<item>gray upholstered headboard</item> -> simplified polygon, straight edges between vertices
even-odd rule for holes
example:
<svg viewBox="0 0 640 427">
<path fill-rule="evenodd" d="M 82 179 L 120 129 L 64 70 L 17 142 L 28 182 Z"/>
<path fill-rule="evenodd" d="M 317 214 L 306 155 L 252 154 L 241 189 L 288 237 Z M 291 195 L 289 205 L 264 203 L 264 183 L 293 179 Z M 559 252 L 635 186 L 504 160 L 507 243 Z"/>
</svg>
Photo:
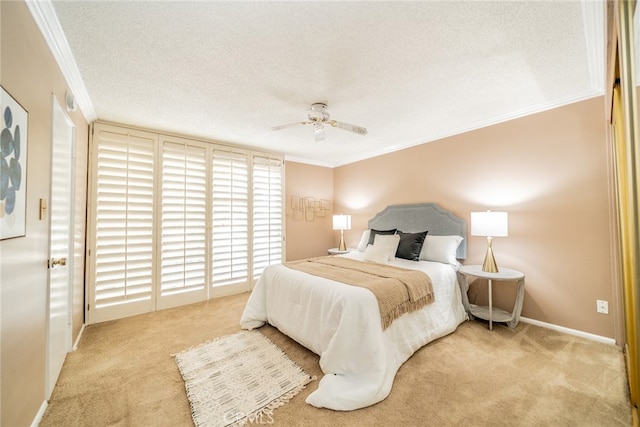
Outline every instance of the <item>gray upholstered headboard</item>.
<svg viewBox="0 0 640 427">
<path fill-rule="evenodd" d="M 387 207 L 368 222 L 369 228 L 381 230 L 397 228 L 399 230 L 410 233 L 415 232 L 419 232 L 427 230 L 429 235 L 459 235 L 464 239 L 460 244 L 457 251 L 457 259 L 466 259 L 467 249 L 466 241 L 467 237 L 467 225 L 465 220 L 442 208 L 434 203 L 423 203 L 421 204 L 405 204 L 391 205 Z"/>
</svg>

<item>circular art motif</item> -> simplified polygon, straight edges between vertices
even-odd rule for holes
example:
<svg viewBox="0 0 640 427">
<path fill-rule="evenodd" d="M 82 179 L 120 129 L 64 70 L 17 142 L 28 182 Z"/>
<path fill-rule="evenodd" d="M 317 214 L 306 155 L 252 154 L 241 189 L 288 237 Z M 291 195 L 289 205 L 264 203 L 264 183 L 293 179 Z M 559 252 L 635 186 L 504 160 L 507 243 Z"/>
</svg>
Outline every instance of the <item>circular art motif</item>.
<svg viewBox="0 0 640 427">
<path fill-rule="evenodd" d="M 5 201 L 4 209 L 7 215 L 8 214 L 12 214 L 15 208 L 16 196 L 16 192 L 14 188 L 13 187 L 9 187 Z"/>
<path fill-rule="evenodd" d="M 20 156 L 20 149 L 21 143 L 20 145 L 21 140 L 20 135 L 21 137 L 20 130 L 20 126 L 16 125 L 14 132 L 13 139 L 13 144 L 14 156 L 16 160 L 19 160 Z"/>
<path fill-rule="evenodd" d="M 4 128 L 0 134 L 0 154 L 5 157 L 9 156 L 13 152 L 14 146 L 13 137 L 9 128 Z"/>
<path fill-rule="evenodd" d="M 5 127 L 10 128 L 11 128 L 12 124 L 12 113 L 9 107 L 6 107 L 5 111 L 4 112 L 4 117 Z"/>
<path fill-rule="evenodd" d="M 15 158 L 11 158 L 9 164 L 10 176 L 9 176 L 12 186 L 16 191 L 20 190 L 22 173 L 21 175 L 21 168 L 20 164 Z"/>
<path fill-rule="evenodd" d="M 0 200 L 5 200 L 8 190 L 10 177 L 8 171 L 9 171 L 9 167 L 3 155 L 0 159 Z M 7 171 L 7 173 L 4 172 Z"/>
<path fill-rule="evenodd" d="M 0 132 L 0 203 L 0 209 L 4 210 L 0 213 L 0 218 L 4 214 L 12 214 L 15 208 L 16 198 L 16 192 L 21 188 L 22 174 L 21 167 L 19 162 L 21 137 L 20 131 L 20 127 L 16 126 L 12 134 L 11 127 L 13 123 L 13 115 L 10 107 L 6 107 L 3 114 L 4 123 L 5 127 Z"/>
</svg>

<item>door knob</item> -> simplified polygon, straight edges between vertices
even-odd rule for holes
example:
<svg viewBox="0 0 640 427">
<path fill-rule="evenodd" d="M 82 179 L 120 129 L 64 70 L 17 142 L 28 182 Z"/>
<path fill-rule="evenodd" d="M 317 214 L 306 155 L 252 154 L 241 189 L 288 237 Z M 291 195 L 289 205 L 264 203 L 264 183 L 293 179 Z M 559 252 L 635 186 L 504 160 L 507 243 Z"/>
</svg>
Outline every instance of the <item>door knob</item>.
<svg viewBox="0 0 640 427">
<path fill-rule="evenodd" d="M 51 268 L 55 268 L 57 266 L 65 266 L 67 261 L 67 259 L 65 258 L 54 258 L 50 260 L 50 266 Z"/>
</svg>

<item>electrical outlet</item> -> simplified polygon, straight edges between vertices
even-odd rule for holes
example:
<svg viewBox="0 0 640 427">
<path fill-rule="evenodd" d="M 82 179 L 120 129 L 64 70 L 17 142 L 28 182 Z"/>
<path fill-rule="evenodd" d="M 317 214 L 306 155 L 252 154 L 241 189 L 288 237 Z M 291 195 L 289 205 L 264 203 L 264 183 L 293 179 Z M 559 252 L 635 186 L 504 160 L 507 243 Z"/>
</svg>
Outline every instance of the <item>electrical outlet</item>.
<svg viewBox="0 0 640 427">
<path fill-rule="evenodd" d="M 608 301 L 602 300 L 598 300 L 596 301 L 597 305 L 597 312 L 603 314 L 609 314 Z"/>
</svg>

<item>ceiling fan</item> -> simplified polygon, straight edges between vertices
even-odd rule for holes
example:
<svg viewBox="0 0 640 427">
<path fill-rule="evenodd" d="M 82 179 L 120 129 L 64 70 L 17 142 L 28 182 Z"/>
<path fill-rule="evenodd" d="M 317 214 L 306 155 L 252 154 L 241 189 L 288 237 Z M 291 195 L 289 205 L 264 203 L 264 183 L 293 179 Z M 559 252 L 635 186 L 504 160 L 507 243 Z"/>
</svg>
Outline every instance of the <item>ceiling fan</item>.
<svg viewBox="0 0 640 427">
<path fill-rule="evenodd" d="M 298 122 L 282 125 L 272 127 L 272 130 L 278 130 L 302 124 L 303 125 L 312 125 L 313 127 L 315 137 L 315 141 L 321 141 L 325 139 L 325 134 L 324 129 L 326 125 L 339 128 L 362 135 L 367 135 L 367 129 L 363 127 L 350 124 L 330 119 L 329 113 L 326 111 L 327 105 L 323 103 L 313 103 L 308 110 L 308 120 L 306 121 Z"/>
</svg>

